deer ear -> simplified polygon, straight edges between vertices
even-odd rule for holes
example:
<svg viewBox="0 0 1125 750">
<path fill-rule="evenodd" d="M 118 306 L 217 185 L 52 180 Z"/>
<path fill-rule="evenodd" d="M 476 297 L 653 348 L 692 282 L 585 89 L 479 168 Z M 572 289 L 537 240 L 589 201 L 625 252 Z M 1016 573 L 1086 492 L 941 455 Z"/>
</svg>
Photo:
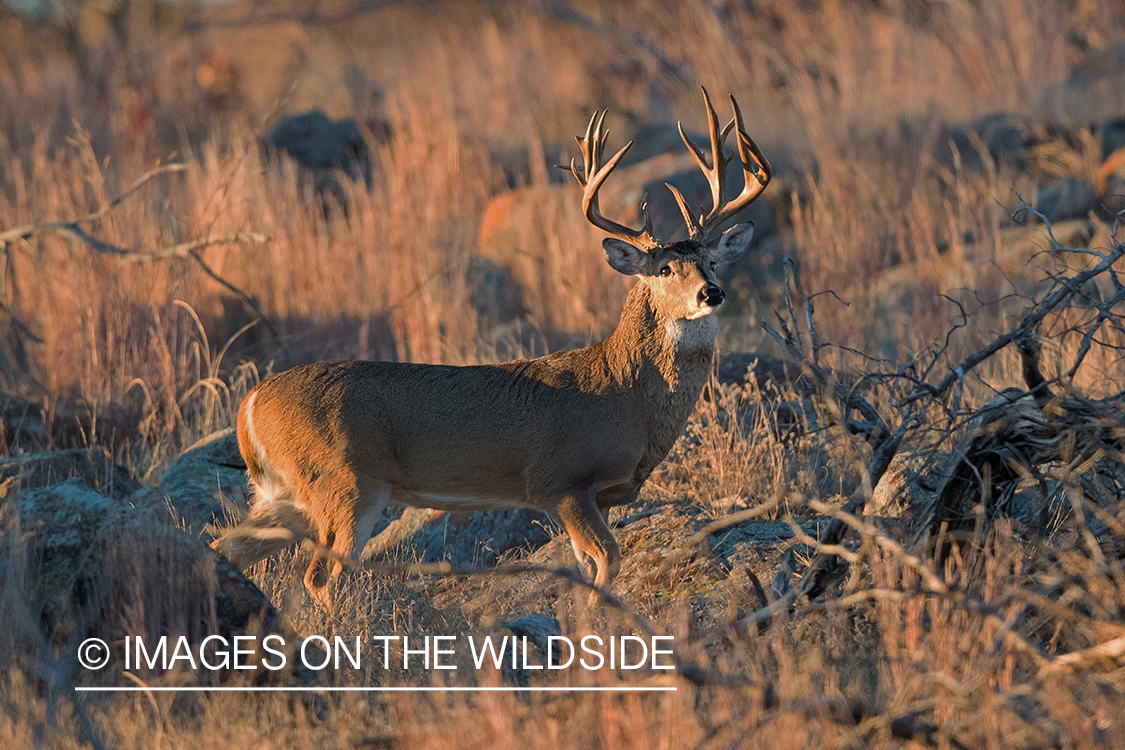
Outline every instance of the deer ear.
<svg viewBox="0 0 1125 750">
<path fill-rule="evenodd" d="M 603 245 L 609 265 L 618 272 L 627 275 L 641 275 L 647 273 L 649 257 L 648 253 L 624 241 L 611 238 L 603 239 Z"/>
<path fill-rule="evenodd" d="M 753 222 L 745 222 L 728 229 L 721 237 L 717 247 L 713 254 L 713 258 L 717 264 L 725 264 L 734 261 L 747 250 L 753 235 L 754 227 Z"/>
</svg>

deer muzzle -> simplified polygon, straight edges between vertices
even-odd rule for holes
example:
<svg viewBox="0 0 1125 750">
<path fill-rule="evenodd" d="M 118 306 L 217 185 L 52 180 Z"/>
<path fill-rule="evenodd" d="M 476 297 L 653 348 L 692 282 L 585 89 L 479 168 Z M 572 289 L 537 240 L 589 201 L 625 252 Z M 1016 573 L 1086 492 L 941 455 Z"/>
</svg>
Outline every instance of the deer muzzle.
<svg viewBox="0 0 1125 750">
<path fill-rule="evenodd" d="M 706 305 L 712 307 L 716 307 L 722 304 L 725 298 L 725 294 L 722 288 L 713 283 L 709 283 L 698 293 L 698 299 L 700 306 Z"/>
</svg>

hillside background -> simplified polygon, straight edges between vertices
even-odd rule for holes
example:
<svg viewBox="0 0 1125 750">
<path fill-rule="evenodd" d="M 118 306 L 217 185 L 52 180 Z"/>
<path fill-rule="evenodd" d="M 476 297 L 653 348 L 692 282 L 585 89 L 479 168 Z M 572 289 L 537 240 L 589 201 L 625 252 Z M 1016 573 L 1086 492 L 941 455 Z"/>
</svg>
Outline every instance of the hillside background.
<svg viewBox="0 0 1125 750">
<path fill-rule="evenodd" d="M 610 149 L 635 144 L 603 192 L 603 211 L 629 224 L 646 195 L 659 232 L 671 238 L 683 225 L 663 183 L 677 184 L 698 208 L 708 192 L 674 130 L 707 133 L 700 86 L 707 86 L 725 123 L 732 93 L 776 177 L 748 214 L 757 241 L 737 267 L 725 269 L 719 375 L 673 454 L 619 522 L 627 561 L 619 593 L 643 615 L 684 640 L 686 653 L 744 679 L 737 686 L 663 698 L 573 699 L 557 702 L 348 699 L 288 703 L 214 698 L 69 703 L 68 624 L 43 631 L 55 610 L 26 592 L 46 590 L 13 514 L 5 530 L 5 562 L 0 607 L 19 635 L 0 655 L 0 744 L 47 746 L 421 746 L 730 747 L 755 730 L 761 746 L 1100 747 L 1123 738 L 1121 670 L 1045 682 L 1001 632 L 1009 628 L 1053 653 L 1121 636 L 1121 574 L 1073 528 L 1063 543 L 1010 532 L 973 541 L 981 557 L 942 570 L 1013 618 L 1002 627 L 948 601 L 913 597 L 865 603 L 860 613 L 812 607 L 800 619 L 765 630 L 721 630 L 756 610 L 753 587 L 737 565 L 720 573 L 662 553 L 725 513 L 777 503 L 770 522 L 794 535 L 780 517 L 822 515 L 863 489 L 870 449 L 782 373 L 786 354 L 759 324 L 785 314 L 786 257 L 815 301 L 820 362 L 846 384 L 914 362 L 940 373 L 1012 326 L 1056 274 L 1074 274 L 1097 263 L 1094 254 L 1052 252 L 1043 217 L 1061 245 L 1108 253 L 1125 199 L 1125 3 L 1120 0 L 605 0 L 162 2 L 135 0 L 0 1 L 0 231 L 78 219 L 91 242 L 45 230 L 0 245 L 0 453 L 17 464 L 33 453 L 97 452 L 160 506 L 175 460 L 197 441 L 233 424 L 239 400 L 265 375 L 305 361 L 354 358 L 474 364 L 586 345 L 612 332 L 631 282 L 605 264 L 600 233 L 584 221 L 568 166 L 592 112 L 609 109 Z M 251 577 L 296 632 L 466 632 L 535 610 L 550 612 L 571 633 L 589 624 L 564 587 L 549 582 L 440 584 L 417 576 L 357 574 L 344 615 L 329 619 L 302 598 L 300 552 L 251 571 Z M 1091 318 L 1058 318 L 1043 329 L 1043 374 L 1096 399 L 1121 393 L 1123 327 L 1107 324 L 1067 377 Z M 965 377 L 950 423 L 1022 380 L 1019 354 L 1008 346 Z M 115 578 L 108 601 L 137 622 L 187 628 L 177 605 Z M 775 541 L 729 553 L 768 585 L 786 548 Z M 881 585 L 917 590 L 916 569 L 889 553 L 864 570 Z M 143 571 L 157 548 L 119 544 L 110 558 L 119 569 Z M 891 724 L 922 710 L 941 730 L 904 741 Z M 1063 604 L 1041 576 L 1061 571 L 1089 585 Z M 845 729 L 823 695 L 876 707 Z M 1103 503 L 1111 550 L 1124 522 L 1120 496 Z M 135 179 L 166 163 L 184 166 L 155 175 L 117 205 Z M 543 560 L 572 564 L 557 538 Z M 899 413 L 892 393 L 878 391 L 881 413 Z M 177 675 L 141 675 L 152 684 L 176 684 Z M 1026 594 L 1042 582 L 1054 603 Z"/>
</svg>

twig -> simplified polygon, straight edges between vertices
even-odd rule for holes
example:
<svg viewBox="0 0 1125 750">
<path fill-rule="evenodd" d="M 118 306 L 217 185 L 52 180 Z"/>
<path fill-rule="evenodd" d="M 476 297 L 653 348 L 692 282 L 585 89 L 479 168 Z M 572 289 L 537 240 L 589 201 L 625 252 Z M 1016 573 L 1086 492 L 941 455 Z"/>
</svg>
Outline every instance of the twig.
<svg viewBox="0 0 1125 750">
<path fill-rule="evenodd" d="M 199 251 L 215 245 L 244 243 L 263 244 L 269 241 L 268 235 L 252 232 L 239 232 L 212 235 L 151 250 L 138 250 L 126 248 L 96 238 L 83 229 L 81 225 L 97 222 L 105 217 L 148 182 L 160 175 L 182 172 L 188 168 L 186 164 L 175 163 L 159 166 L 142 174 L 124 191 L 99 209 L 72 220 L 59 222 L 40 222 L 0 231 L 0 246 L 6 253 L 9 245 L 41 236 L 54 235 L 84 244 L 97 252 L 132 262 L 155 261 L 178 258 L 189 258 L 195 261 L 207 275 L 238 296 L 267 328 L 288 358 L 288 353 L 277 331 L 251 297 L 238 287 L 215 272 L 200 258 Z M 33 340 L 42 343 L 26 326 L 13 315 L 8 305 L 0 302 L 0 311 L 7 313 L 17 329 Z"/>
<path fill-rule="evenodd" d="M 157 167 L 141 175 L 122 193 L 109 201 L 103 208 L 68 222 L 54 223 L 37 223 L 18 227 L 0 232 L 0 244 L 12 243 L 38 235 L 48 233 L 58 226 L 77 227 L 76 225 L 98 221 L 136 192 L 146 183 L 159 175 L 183 171 L 187 170 L 187 164 L 173 163 Z"/>
<path fill-rule="evenodd" d="M 959 378 L 1012 342 L 1023 339 L 1032 334 L 1050 313 L 1069 298 L 1080 293 L 1081 287 L 1088 281 L 1108 270 L 1125 255 L 1125 243 L 1119 243 L 1095 266 L 1066 279 L 1023 317 L 1019 325 L 998 337 L 990 344 L 965 358 L 956 366 L 936 385 L 923 384 L 913 393 L 905 397 L 899 404 L 904 405 L 926 398 L 940 399 Z"/>
<path fill-rule="evenodd" d="M 691 547 L 702 543 L 710 536 L 731 527 L 767 514 L 777 508 L 782 500 L 779 494 L 766 503 L 751 509 L 737 512 L 722 517 L 706 525 L 687 541 Z"/>
<path fill-rule="evenodd" d="M 215 235 L 162 247 L 151 251 L 130 249 L 102 241 L 90 235 L 78 226 L 79 220 L 69 222 L 59 222 L 31 225 L 0 233 L 0 242 L 11 242 L 30 239 L 34 237 L 53 234 L 85 244 L 95 251 L 132 262 L 162 260 L 173 258 L 185 258 L 200 250 L 213 245 L 243 243 L 263 244 L 269 241 L 269 237 L 261 233 L 243 232 Z"/>
</svg>

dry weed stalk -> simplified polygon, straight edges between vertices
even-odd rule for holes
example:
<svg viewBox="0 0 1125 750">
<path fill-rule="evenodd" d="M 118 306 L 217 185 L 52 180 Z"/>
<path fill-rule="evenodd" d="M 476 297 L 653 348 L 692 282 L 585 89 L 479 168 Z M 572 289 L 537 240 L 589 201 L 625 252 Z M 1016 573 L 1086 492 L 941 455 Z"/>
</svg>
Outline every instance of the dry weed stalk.
<svg viewBox="0 0 1125 750">
<path fill-rule="evenodd" d="M 71 220 L 54 222 L 36 222 L 6 230 L 0 230 L 0 250 L 6 258 L 11 245 L 46 235 L 55 235 L 84 244 L 97 252 L 132 262 L 156 261 L 177 258 L 189 258 L 199 265 L 206 274 L 240 298 L 277 339 L 277 334 L 252 297 L 214 271 L 202 258 L 200 251 L 211 246 L 242 243 L 265 244 L 270 240 L 266 235 L 254 232 L 239 232 L 210 235 L 186 242 L 176 243 L 151 250 L 128 249 L 99 239 L 86 232 L 83 226 L 95 224 L 106 217 L 148 182 L 159 176 L 188 170 L 188 164 L 172 163 L 156 167 L 142 174 L 124 191 L 107 202 L 102 208 Z M 15 317 L 6 301 L 9 295 L 4 291 L 0 309 L 10 317 L 18 329 L 26 335 L 30 334 L 30 329 Z"/>
<path fill-rule="evenodd" d="M 1083 495 L 1122 497 L 1125 481 L 1121 468 L 1125 433 L 1125 388 L 1099 400 L 1077 392 L 1072 380 L 1092 348 L 1120 352 L 1122 347 L 1097 334 L 1107 326 L 1125 335 L 1121 317 L 1125 291 L 1115 266 L 1125 253 L 1125 242 L 1119 241 L 1116 226 L 1110 251 L 1062 247 L 1056 240 L 1049 219 L 1023 205 L 1016 211 L 1033 213 L 1043 220 L 1053 254 L 1091 256 L 1098 261 L 1084 271 L 1053 277 L 1051 288 L 1024 314 L 1018 325 L 960 362 L 934 386 L 923 381 L 902 403 L 939 399 L 955 388 L 945 437 L 954 446 L 944 466 L 934 466 L 941 483 L 915 522 L 915 540 L 933 536 L 944 524 L 957 528 L 973 524 L 968 515 L 978 503 L 984 508 L 986 525 L 1000 512 L 1007 512 L 1016 494 L 1036 488 L 1031 515 L 1041 534 L 1048 521 L 1048 482 L 1062 487 L 1077 513 L 1082 514 Z M 1012 342 L 1017 346 L 1027 390 L 1006 388 L 970 417 L 964 437 L 956 438 L 953 433 L 967 373 Z M 1039 332 L 1048 320 L 1067 325 L 1072 314 L 1083 312 L 1080 303 L 1095 314 L 1053 335 L 1057 338 L 1081 331 L 1081 341 L 1069 367 L 1059 376 L 1049 380 L 1041 373 Z M 1095 284 L 1103 277 L 1112 285 L 1113 294 L 1101 296 Z M 1051 385 L 1061 388 L 1057 395 Z"/>
<path fill-rule="evenodd" d="M 1040 675 L 1091 667 L 1125 657 L 1125 638 L 1120 627 L 1098 621 L 1114 638 L 1058 656 L 1016 630 L 1010 618 L 978 596 L 950 584 L 927 561 L 858 516 L 907 434 L 926 424 L 935 443 L 952 445 L 947 458 L 935 451 L 924 470 L 938 475 L 939 485 L 913 517 L 913 545 L 933 550 L 939 563 L 956 548 L 959 530 L 972 531 L 969 547 L 955 554 L 977 554 L 995 519 L 1012 513 L 1017 495 L 1034 495 L 1031 533 L 1046 534 L 1053 486 L 1057 503 L 1070 502 L 1088 556 L 1104 570 L 1107 555 L 1123 552 L 1096 538 L 1086 521 L 1091 514 L 1110 532 L 1125 541 L 1125 529 L 1108 507 L 1125 497 L 1122 451 L 1125 440 L 1125 389 L 1099 400 L 1078 394 L 1071 381 L 1092 348 L 1121 349 L 1097 333 L 1105 327 L 1125 332 L 1120 316 L 1125 291 L 1115 266 L 1125 251 L 1115 232 L 1111 250 L 1064 248 L 1055 239 L 1049 222 L 1042 215 L 1053 253 L 1093 256 L 1095 263 L 1084 270 L 1052 278 L 1050 288 L 1031 304 L 1016 326 L 949 368 L 945 376 L 931 380 L 955 330 L 933 352 L 890 373 L 869 373 L 844 387 L 819 360 L 824 345 L 816 332 L 812 296 L 805 294 L 791 260 L 787 259 L 786 316 L 778 315 L 780 332 L 764 320 L 761 325 L 796 360 L 816 386 L 832 417 L 849 432 L 863 434 L 873 447 L 865 484 L 840 510 L 814 500 L 809 505 L 832 518 L 816 539 L 791 522 L 795 540 L 814 554 L 796 587 L 790 583 L 798 562 L 796 545 L 786 555 L 771 590 L 775 600 L 740 621 L 740 627 L 758 630 L 804 600 L 810 604 L 796 610 L 798 617 L 833 608 L 850 608 L 872 600 L 904 602 L 918 595 L 940 596 L 957 607 L 984 618 L 998 629 L 998 638 L 1032 659 Z M 1009 387 L 967 418 L 959 416 L 968 373 L 1012 342 L 1018 346 L 1026 390 Z M 1052 335 L 1082 334 L 1076 352 L 1061 376 L 1049 380 L 1041 373 L 1038 331 L 1049 323 L 1070 322 L 1077 309 L 1080 322 Z M 922 591 L 882 587 L 855 588 L 870 555 L 878 550 L 921 578 Z M 873 381 L 891 384 L 890 404 L 897 412 L 884 418 L 863 395 Z M 814 600 L 835 589 L 848 569 L 853 573 L 841 597 L 818 603 Z M 1053 607 L 1050 591 L 1026 592 L 1042 606 Z M 1101 278 L 1109 279 L 1111 293 L 1098 296 L 1094 284 Z"/>
</svg>

